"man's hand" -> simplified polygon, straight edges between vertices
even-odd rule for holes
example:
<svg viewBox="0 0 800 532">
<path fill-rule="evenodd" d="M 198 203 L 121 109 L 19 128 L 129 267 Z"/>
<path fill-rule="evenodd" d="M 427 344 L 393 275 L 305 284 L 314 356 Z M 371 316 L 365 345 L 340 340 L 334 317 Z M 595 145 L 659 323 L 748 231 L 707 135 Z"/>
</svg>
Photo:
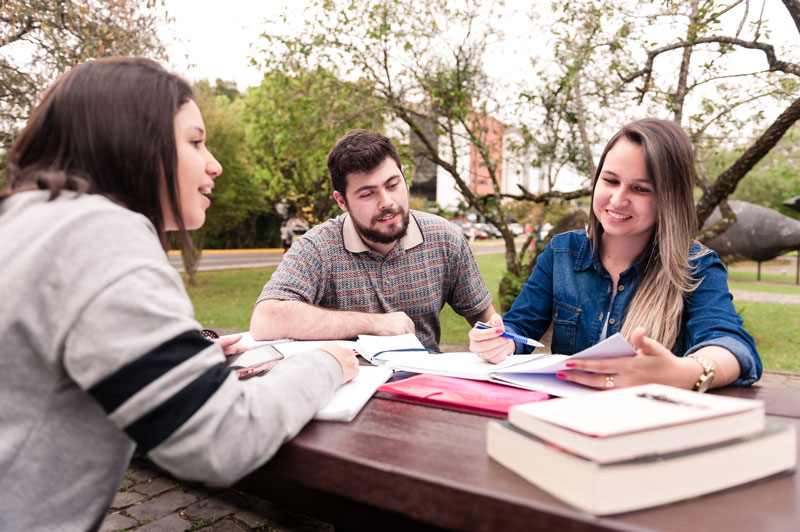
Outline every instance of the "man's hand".
<svg viewBox="0 0 800 532">
<path fill-rule="evenodd" d="M 515 345 L 513 340 L 500 336 L 504 330 L 503 323 L 501 317 L 495 313 L 490 318 L 487 323 L 493 327 L 489 329 L 480 329 L 474 328 L 470 330 L 469 335 L 470 342 L 469 349 L 476 354 L 482 359 L 494 364 L 501 362 L 509 355 L 514 353 L 515 349 Z"/>
<path fill-rule="evenodd" d="M 415 332 L 415 325 L 405 312 L 393 312 L 384 314 L 369 314 L 368 318 L 370 322 L 370 328 L 371 334 L 385 336 L 398 335 Z"/>
<path fill-rule="evenodd" d="M 334 343 L 326 343 L 319 348 L 325 351 L 335 358 L 342 368 L 342 380 L 341 384 L 348 382 L 356 377 L 359 372 L 357 356 L 353 350 L 342 347 Z"/>
</svg>

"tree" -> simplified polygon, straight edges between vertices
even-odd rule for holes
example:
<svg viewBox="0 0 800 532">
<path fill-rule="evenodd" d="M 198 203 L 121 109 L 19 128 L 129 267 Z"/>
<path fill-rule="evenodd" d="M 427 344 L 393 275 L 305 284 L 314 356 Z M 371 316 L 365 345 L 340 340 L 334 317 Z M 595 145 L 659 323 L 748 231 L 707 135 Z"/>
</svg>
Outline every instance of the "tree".
<svg viewBox="0 0 800 532">
<path fill-rule="evenodd" d="M 287 210 L 285 216 L 303 215 L 312 223 L 322 222 L 337 211 L 327 167 L 327 155 L 336 140 L 350 129 L 359 128 L 384 131 L 383 106 L 374 96 L 370 84 L 364 81 L 344 82 L 325 69 L 319 68 L 310 71 L 299 70 L 289 73 L 273 70 L 266 73 L 260 85 L 249 89 L 244 97 L 244 120 L 246 128 L 245 150 L 255 173 L 255 178 L 262 188 L 262 198 L 268 205 L 283 204 Z"/>
<path fill-rule="evenodd" d="M 57 75 L 74 65 L 95 57 L 119 55 L 143 55 L 161 59 L 166 59 L 164 46 L 157 37 L 156 25 L 167 17 L 160 9 L 162 2 L 157 0 L 14 0 L 0 2 L 0 97 L 0 153 L 7 151 L 38 100 L 40 92 L 51 84 Z"/>
<path fill-rule="evenodd" d="M 534 259 L 527 244 L 518 253 L 503 205 L 503 198 L 525 199 L 538 203 L 584 196 L 587 190 L 568 193 L 550 191 L 536 196 L 523 189 L 517 196 L 502 193 L 498 170 L 502 164 L 502 154 L 488 132 L 489 115 L 505 105 L 495 82 L 485 74 L 483 59 L 487 43 L 498 40 L 499 32 L 491 25 L 493 5 L 473 0 L 458 2 L 427 0 L 412 3 L 399 0 L 319 0 L 311 11 L 304 30 L 289 36 L 273 33 L 264 35 L 263 60 L 268 68 L 281 68 L 295 74 L 323 67 L 346 79 L 367 79 L 375 96 L 381 100 L 392 117 L 404 125 L 414 137 L 415 154 L 421 155 L 451 175 L 458 190 L 469 205 L 500 230 L 506 243 L 506 266 L 509 274 L 517 279 L 526 276 Z M 462 162 L 473 148 L 477 154 L 476 165 L 485 169 L 493 193 L 476 194 L 471 186 L 470 171 Z M 428 132 L 435 131 L 435 140 Z"/>
<path fill-rule="evenodd" d="M 771 208 L 778 211 L 787 216 L 800 219 L 800 212 L 783 205 L 784 201 L 792 197 L 797 196 L 800 191 L 800 150 L 798 142 L 800 135 L 800 126 L 796 125 L 785 135 L 772 151 L 757 164 L 738 185 L 736 191 L 731 195 L 730 199 L 747 201 Z M 716 176 L 722 169 L 727 168 L 731 162 L 742 155 L 740 151 L 720 153 L 720 168 L 709 168 L 709 173 Z"/>
<path fill-rule="evenodd" d="M 215 179 L 213 192 L 211 196 L 212 206 L 206 213 L 206 221 L 203 227 L 193 232 L 191 251 L 188 246 L 181 246 L 186 282 L 190 285 L 196 284 L 196 273 L 202 251 L 209 244 L 222 247 L 245 247 L 253 241 L 256 221 L 268 207 L 263 197 L 262 189 L 253 177 L 253 171 L 242 148 L 245 142 L 245 129 L 243 115 L 243 102 L 237 98 L 238 92 L 235 83 L 217 79 L 214 88 L 205 80 L 195 83 L 193 88 L 197 104 L 202 112 L 206 129 L 207 147 L 224 169 L 222 175 Z"/>
<path fill-rule="evenodd" d="M 725 215 L 719 222 L 701 232 L 701 238 L 709 238 L 725 229 L 736 220 L 725 201 L 751 169 L 774 147 L 784 134 L 800 117 L 800 99 L 796 96 L 800 81 L 800 64 L 791 48 L 782 49 L 770 40 L 769 24 L 762 12 L 752 13 L 749 2 L 738 0 L 723 2 L 708 0 L 665 1 L 648 5 L 621 1 L 611 4 L 592 0 L 578 3 L 553 4 L 560 16 L 557 27 L 566 28 L 559 43 L 582 51 L 570 55 L 575 66 L 569 81 L 575 86 L 582 84 L 581 99 L 593 101 L 587 107 L 615 109 L 621 116 L 630 116 L 630 110 L 658 116 L 668 116 L 685 127 L 693 142 L 698 159 L 700 195 L 696 205 L 699 222 L 703 223 L 718 204 Z M 710 175 L 706 168 L 721 150 L 740 154 L 717 175 Z M 800 4 L 795 0 L 783 0 L 782 4 L 800 33 Z M 762 64 L 757 67 L 748 67 L 752 51 L 762 54 Z M 764 111 L 767 100 L 783 111 L 768 117 Z"/>
<path fill-rule="evenodd" d="M 724 201 L 743 177 L 775 144 L 800 115 L 800 100 L 796 99 L 799 65 L 768 41 L 765 18 L 744 1 L 691 0 L 651 2 L 587 0 L 583 2 L 553 2 L 552 20 L 547 20 L 553 53 L 540 72 L 541 81 L 525 92 L 519 126 L 523 134 L 520 150 L 533 148 L 539 166 L 551 184 L 556 173 L 568 165 L 591 176 L 598 148 L 625 122 L 645 116 L 669 116 L 684 126 L 695 146 L 699 161 L 701 195 L 696 207 L 701 224 L 717 204 L 731 214 Z M 501 296 L 528 274 L 536 259 L 527 242 L 518 253 L 502 207 L 507 200 L 530 201 L 543 205 L 586 196 L 590 189 L 534 194 L 523 188 L 516 193 L 503 192 L 498 177 L 502 159 L 487 132 L 487 115 L 508 111 L 513 105 L 500 82 L 485 75 L 484 60 L 488 45 L 502 37 L 493 24 L 493 6 L 474 0 L 428 0 L 411 4 L 397 0 L 319 0 L 304 31 L 293 36 L 266 34 L 265 63 L 295 71 L 323 65 L 346 77 L 367 77 L 392 114 L 414 134 L 430 160 L 451 175 L 466 202 L 502 231 L 506 246 L 507 286 L 501 284 Z M 471 186 L 470 171 L 460 163 L 470 148 L 476 150 L 493 192 L 477 194 Z M 706 174 L 704 161 L 719 147 L 742 149 L 742 155 L 715 178 Z M 764 55 L 766 67 L 742 71 L 740 55 L 754 49 Z M 798 1 L 784 0 L 783 4 L 799 29 Z M 783 113 L 769 117 L 762 108 L 767 100 L 783 107 Z M 701 236 L 724 229 L 730 215 Z M 425 134 L 435 120 L 437 137 L 435 142 Z M 746 132 L 764 131 L 751 140 Z"/>
</svg>

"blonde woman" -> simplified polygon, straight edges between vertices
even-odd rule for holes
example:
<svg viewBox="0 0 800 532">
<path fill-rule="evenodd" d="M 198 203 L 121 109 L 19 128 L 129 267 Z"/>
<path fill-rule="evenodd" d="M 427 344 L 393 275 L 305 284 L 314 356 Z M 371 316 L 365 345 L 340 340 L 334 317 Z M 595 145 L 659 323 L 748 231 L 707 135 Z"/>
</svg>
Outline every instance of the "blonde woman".
<svg viewBox="0 0 800 532">
<path fill-rule="evenodd" d="M 694 240 L 698 230 L 693 198 L 695 175 L 693 154 L 689 139 L 677 123 L 665 120 L 643 119 L 624 126 L 609 142 L 601 156 L 594 182 L 589 228 L 555 236 L 540 257 L 520 296 L 503 319 L 496 315 L 489 322 L 495 328 L 470 330 L 470 349 L 494 364 L 511 354 L 531 350 L 500 335 L 506 329 L 538 340 L 553 322 L 552 351 L 571 355 L 620 331 L 638 351 L 635 357 L 567 363 L 570 368 L 557 377 L 601 389 L 655 382 L 701 391 L 713 387 L 751 384 L 759 379 L 763 368 L 752 337 L 742 327 L 742 319 L 736 314 L 727 285 L 727 272 L 716 254 Z"/>
</svg>

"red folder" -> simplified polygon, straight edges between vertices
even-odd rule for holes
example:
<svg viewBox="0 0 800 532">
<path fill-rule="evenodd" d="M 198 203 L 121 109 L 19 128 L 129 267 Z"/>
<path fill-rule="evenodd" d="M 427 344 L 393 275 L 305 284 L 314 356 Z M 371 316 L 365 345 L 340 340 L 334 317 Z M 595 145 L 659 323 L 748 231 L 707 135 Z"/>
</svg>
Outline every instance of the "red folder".
<svg viewBox="0 0 800 532">
<path fill-rule="evenodd" d="M 517 404 L 549 399 L 548 394 L 480 381 L 424 374 L 419 374 L 406 379 L 387 383 L 378 388 L 377 392 L 383 392 L 382 397 L 475 413 L 500 417 L 506 417 L 510 407 Z"/>
</svg>

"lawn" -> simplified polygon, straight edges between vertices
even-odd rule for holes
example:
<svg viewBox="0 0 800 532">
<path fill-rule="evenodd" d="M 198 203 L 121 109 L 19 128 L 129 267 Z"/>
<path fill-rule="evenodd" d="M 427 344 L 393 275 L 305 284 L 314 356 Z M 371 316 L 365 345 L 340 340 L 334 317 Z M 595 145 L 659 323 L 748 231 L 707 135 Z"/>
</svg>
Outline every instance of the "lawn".
<svg viewBox="0 0 800 532">
<path fill-rule="evenodd" d="M 253 306 L 264 284 L 275 268 L 264 268 L 212 271 L 198 273 L 198 284 L 188 290 L 196 310 L 196 317 L 204 326 L 247 331 Z M 736 309 L 745 321 L 745 327 L 755 338 L 766 369 L 800 371 L 800 354 L 797 349 L 800 344 L 800 306 L 756 302 L 736 301 Z M 447 305 L 441 314 L 442 342 L 453 343 L 466 343 L 469 325 Z M 501 273 L 505 268 L 502 254 L 478 255 L 477 260 L 494 300 L 497 301 L 497 290 Z M 735 272 L 730 284 L 731 288 L 764 292 L 800 295 L 800 287 L 793 285 L 778 285 L 735 280 L 746 279 L 745 272 Z"/>
</svg>

